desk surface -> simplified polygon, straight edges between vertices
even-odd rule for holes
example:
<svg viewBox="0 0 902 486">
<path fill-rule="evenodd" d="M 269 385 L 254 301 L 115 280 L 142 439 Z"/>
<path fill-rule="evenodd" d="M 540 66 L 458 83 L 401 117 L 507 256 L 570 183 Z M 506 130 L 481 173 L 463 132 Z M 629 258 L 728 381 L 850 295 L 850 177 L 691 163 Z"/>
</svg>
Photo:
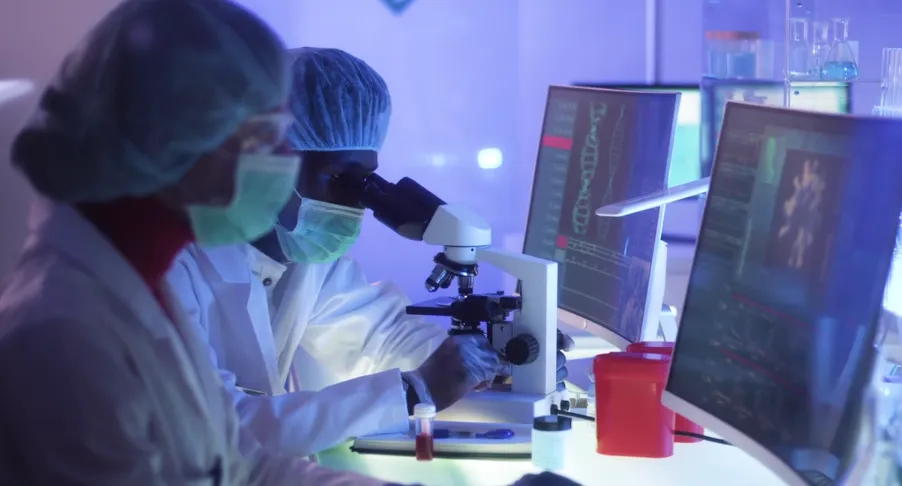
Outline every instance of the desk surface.
<svg viewBox="0 0 902 486">
<path fill-rule="evenodd" d="M 570 464 L 562 473 L 585 486 L 779 486 L 785 484 L 748 455 L 733 447 L 710 443 L 676 444 L 674 457 L 662 459 L 648 459 L 602 456 L 595 453 L 594 425 L 589 423 L 575 423 Z M 428 486 L 498 486 L 509 485 L 524 475 L 536 472 L 530 461 L 494 461 L 437 459 L 430 462 L 418 462 L 412 457 L 364 455 L 351 452 L 348 443 L 319 455 L 319 463 L 335 469 L 359 472 L 385 480 L 404 483 L 418 483 Z"/>
</svg>

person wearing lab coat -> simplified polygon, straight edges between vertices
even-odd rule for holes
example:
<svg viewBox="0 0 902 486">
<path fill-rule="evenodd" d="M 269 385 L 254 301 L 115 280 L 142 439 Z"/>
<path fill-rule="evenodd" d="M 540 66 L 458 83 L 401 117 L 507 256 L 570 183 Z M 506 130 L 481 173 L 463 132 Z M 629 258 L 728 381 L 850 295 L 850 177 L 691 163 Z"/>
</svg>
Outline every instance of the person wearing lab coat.
<svg viewBox="0 0 902 486">
<path fill-rule="evenodd" d="M 281 149 L 286 123 L 284 107 L 289 87 L 283 45 L 265 23 L 228 0 L 124 0 L 116 6 L 66 59 L 42 95 L 35 115 L 15 139 L 10 158 L 39 196 L 29 221 L 29 234 L 23 252 L 0 293 L 0 387 L 6 396 L 0 403 L 0 484 L 183 485 L 383 485 L 382 481 L 327 469 L 305 460 L 265 450 L 239 423 L 232 401 L 178 306 L 164 306 L 162 279 L 174 257 L 190 240 L 201 246 L 231 245 L 256 238 L 269 230 L 294 189 L 300 158 Z"/>
<path fill-rule="evenodd" d="M 408 417 L 417 401 L 434 402 L 441 411 L 470 391 L 490 381 L 506 367 L 484 336 L 448 336 L 447 329 L 406 313 L 407 296 L 391 282 L 369 283 L 358 264 L 343 255 L 358 237 L 364 212 L 356 197 L 334 184 L 335 176 L 352 172 L 368 175 L 378 168 L 378 152 L 386 136 L 391 113 L 391 99 L 384 79 L 363 61 L 339 49 L 302 48 L 290 51 L 293 86 L 289 106 L 297 122 L 287 131 L 290 145 L 305 160 L 295 196 L 285 208 L 274 231 L 251 245 L 216 248 L 187 247 L 166 277 L 173 294 L 191 315 L 210 346 L 210 358 L 231 390 L 241 418 L 265 445 L 300 455 L 314 454 L 355 436 L 408 429 Z M 564 360 L 559 359 L 561 381 L 565 375 Z"/>
<path fill-rule="evenodd" d="M 215 248 L 188 247 L 177 260 L 166 279 L 180 306 L 190 310 L 198 329 L 208 338 L 211 359 L 216 363 L 227 386 L 232 389 L 239 414 L 263 443 L 299 455 L 314 454 L 353 436 L 407 429 L 410 409 L 419 401 L 434 401 L 427 386 L 471 389 L 478 383 L 490 380 L 501 370 L 501 360 L 484 337 L 449 340 L 446 329 L 404 312 L 409 302 L 400 288 L 389 282 L 369 283 L 357 263 L 341 256 L 357 237 L 364 210 L 355 202 L 330 189 L 331 176 L 349 170 L 372 172 L 377 166 L 377 150 L 382 146 L 390 114 L 390 99 L 383 79 L 365 63 L 341 50 L 303 48 L 290 52 L 293 87 L 289 106 L 297 121 L 288 134 L 290 147 L 303 152 L 304 166 L 297 188 L 304 204 L 297 195 L 283 212 L 281 232 L 270 234 L 255 245 Z M 320 234 L 319 246 L 307 256 L 285 254 L 279 242 L 292 229 L 306 223 L 307 235 L 315 235 L 314 220 L 325 221 L 332 215 L 340 215 L 352 228 L 344 238 Z M 416 369 L 446 342 L 438 357 L 449 372 L 427 383 Z"/>
</svg>

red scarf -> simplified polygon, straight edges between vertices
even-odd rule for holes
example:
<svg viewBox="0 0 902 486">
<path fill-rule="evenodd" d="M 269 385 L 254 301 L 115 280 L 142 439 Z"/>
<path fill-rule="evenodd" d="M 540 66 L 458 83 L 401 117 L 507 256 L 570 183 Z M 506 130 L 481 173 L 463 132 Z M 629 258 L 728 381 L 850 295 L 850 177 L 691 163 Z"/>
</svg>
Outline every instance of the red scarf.
<svg viewBox="0 0 902 486">
<path fill-rule="evenodd" d="M 104 203 L 81 204 L 77 207 L 83 215 L 94 224 L 97 229 L 108 238 L 146 282 L 162 306 L 166 308 L 161 295 L 161 283 L 177 255 L 194 237 L 189 224 L 179 215 L 154 198 L 144 197 L 142 198 L 126 198 Z"/>
</svg>

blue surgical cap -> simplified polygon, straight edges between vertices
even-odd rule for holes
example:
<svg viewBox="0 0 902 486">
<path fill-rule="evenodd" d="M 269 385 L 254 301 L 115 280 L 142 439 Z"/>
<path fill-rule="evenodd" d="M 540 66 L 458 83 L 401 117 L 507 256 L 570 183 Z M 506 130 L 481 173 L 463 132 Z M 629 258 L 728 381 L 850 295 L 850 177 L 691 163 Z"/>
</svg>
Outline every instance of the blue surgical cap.
<svg viewBox="0 0 902 486">
<path fill-rule="evenodd" d="M 218 148 L 251 116 L 284 106 L 290 84 L 283 44 L 267 25 L 245 9 L 228 0 L 125 0 L 97 24 L 83 41 L 63 62 L 57 75 L 44 92 L 32 121 L 19 133 L 13 145 L 12 160 L 40 193 L 58 202 L 100 202 L 123 197 L 149 195 L 178 182 L 203 155 Z"/>
<path fill-rule="evenodd" d="M 380 150 L 386 136 L 391 113 L 391 101 L 387 85 L 380 75 L 363 61 L 339 49 L 308 48 L 290 50 L 291 74 L 293 81 L 289 105 L 296 122 L 288 131 L 287 137 L 293 149 L 305 151 Z"/>
</svg>

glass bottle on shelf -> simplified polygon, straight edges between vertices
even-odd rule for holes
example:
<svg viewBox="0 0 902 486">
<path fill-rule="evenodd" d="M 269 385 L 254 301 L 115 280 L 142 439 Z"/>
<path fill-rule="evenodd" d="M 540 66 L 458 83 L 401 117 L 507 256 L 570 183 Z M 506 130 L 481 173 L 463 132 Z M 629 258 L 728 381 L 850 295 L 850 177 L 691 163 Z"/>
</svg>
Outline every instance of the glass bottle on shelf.
<svg viewBox="0 0 902 486">
<path fill-rule="evenodd" d="M 808 58 L 808 65 L 809 77 L 816 80 L 821 79 L 823 67 L 831 48 L 829 33 L 829 23 L 822 21 L 814 21 L 810 23 L 811 31 L 811 35 L 810 52 Z"/>
<path fill-rule="evenodd" d="M 757 32 L 727 31 L 710 31 L 705 33 L 708 50 L 708 57 L 707 76 L 720 79 L 755 79 L 756 75 L 758 62 L 756 48 L 758 37 Z"/>
<path fill-rule="evenodd" d="M 849 31 L 849 19 L 839 18 L 833 20 L 833 26 L 834 34 L 833 41 L 828 54 L 821 71 L 821 78 L 825 80 L 836 81 L 850 81 L 858 78 L 859 74 L 858 66 L 848 39 Z"/>
<path fill-rule="evenodd" d="M 811 46 L 809 42 L 808 34 L 809 20 L 806 18 L 790 18 L 790 34 L 791 36 L 789 50 L 789 75 L 791 80 L 805 80 L 812 79 L 809 64 L 809 56 L 811 52 Z"/>
</svg>

